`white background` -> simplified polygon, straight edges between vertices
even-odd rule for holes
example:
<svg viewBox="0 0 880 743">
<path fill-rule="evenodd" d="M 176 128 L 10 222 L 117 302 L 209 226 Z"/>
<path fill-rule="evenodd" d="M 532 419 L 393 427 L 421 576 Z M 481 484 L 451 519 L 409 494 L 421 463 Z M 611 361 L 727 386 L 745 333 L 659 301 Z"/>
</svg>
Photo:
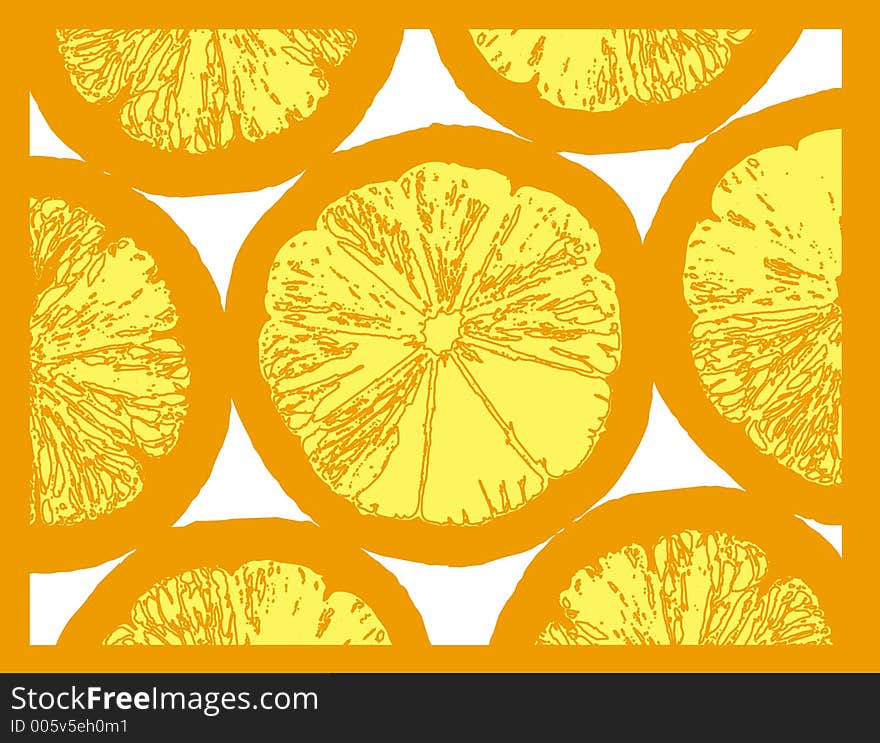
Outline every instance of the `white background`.
<svg viewBox="0 0 880 743">
<path fill-rule="evenodd" d="M 432 566 L 375 556 L 401 580 L 422 615 L 431 641 L 437 644 L 487 644 L 498 614 L 526 567 L 541 547 L 483 565 L 464 568 Z M 359 125 L 338 149 L 347 149 L 374 139 L 438 123 L 470 125 L 508 131 L 470 103 L 458 89 L 440 61 L 429 31 L 408 29 L 392 73 Z M 233 408 L 229 432 L 208 482 L 178 522 L 181 526 L 194 521 L 273 516 L 297 520 L 307 519 L 263 466 Z M 197 248 L 224 297 L 237 250 L 254 224 L 294 180 L 254 193 L 182 198 L 148 196 L 167 211 Z M 702 485 L 739 486 L 701 452 L 677 422 L 655 391 L 648 428 L 635 456 L 605 500 L 632 493 Z M 600 175 L 624 198 L 644 237 L 663 193 L 696 144 L 683 144 L 668 150 L 595 156 L 565 155 Z M 807 30 L 761 90 L 733 118 L 803 95 L 841 85 L 841 32 L 837 30 Z M 54 644 L 64 626 L 102 578 L 121 560 L 113 560 L 98 567 L 65 573 L 32 574 L 30 634 L 32 644 Z M 32 155 L 77 158 L 53 133 L 31 101 L 30 147 Z M 841 528 L 809 522 L 840 551 Z"/>
</svg>

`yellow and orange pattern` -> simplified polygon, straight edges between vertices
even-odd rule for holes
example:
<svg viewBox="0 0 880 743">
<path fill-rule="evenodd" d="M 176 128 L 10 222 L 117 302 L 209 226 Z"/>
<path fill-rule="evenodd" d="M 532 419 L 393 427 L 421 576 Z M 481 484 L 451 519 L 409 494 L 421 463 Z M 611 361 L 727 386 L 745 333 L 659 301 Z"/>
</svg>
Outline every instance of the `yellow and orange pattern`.
<svg viewBox="0 0 880 743">
<path fill-rule="evenodd" d="M 29 520 L 31 524 L 67 525 L 97 518 L 129 504 L 143 489 L 140 458 L 166 455 L 175 445 L 187 408 L 188 371 L 185 350 L 175 335 L 177 312 L 153 259 L 124 234 L 114 234 L 89 211 L 57 197 L 31 198 L 30 209 L 31 256 L 37 292 L 30 318 L 30 430 L 33 453 L 33 470 Z"/>
<path fill-rule="evenodd" d="M 350 593 L 338 591 L 329 592 L 321 576 L 304 566 L 268 560 L 248 561 L 232 572 L 218 567 L 200 567 L 162 580 L 138 598 L 131 610 L 130 621 L 111 630 L 103 640 L 106 645 L 386 645 L 391 643 L 383 625 L 361 598 Z"/>
<path fill-rule="evenodd" d="M 657 104 L 673 100 L 709 85 L 728 65 L 733 49 L 749 37 L 750 29 L 470 29 L 470 35 L 480 54 L 501 75 L 512 82 L 533 85 L 541 99 L 558 108 L 593 112 L 612 111 L 631 101 L 642 104 Z"/>
<path fill-rule="evenodd" d="M 439 29 L 436 48 L 465 95 L 516 135 L 437 125 L 327 156 L 354 129 L 391 67 L 400 29 L 371 33 L 364 29 L 44 28 L 32 95 L 62 139 L 84 158 L 82 187 L 30 189 L 29 390 L 31 481 L 27 530 L 33 551 L 77 552 L 78 538 L 129 558 L 105 580 L 64 630 L 73 653 L 97 646 L 382 646 L 417 647 L 427 643 L 420 617 L 402 586 L 361 550 L 449 566 L 475 564 L 522 551 L 550 538 L 503 610 L 492 642 L 499 654 L 547 646 L 827 646 L 844 643 L 833 551 L 801 522 L 754 510 L 777 498 L 841 491 L 842 472 L 842 169 L 840 120 L 826 115 L 841 99 L 830 97 L 770 115 L 766 141 L 754 119 L 711 133 L 758 90 L 797 37 L 797 30 L 765 29 Z M 170 528 L 206 477 L 226 423 L 201 414 L 228 405 L 230 395 L 261 458 L 282 487 L 319 526 L 266 518 Z M 252 230 L 231 273 L 225 316 L 199 257 L 149 203 L 137 214 L 130 187 L 174 197 L 259 189 L 306 172 Z M 618 480 L 645 432 L 653 384 L 696 442 L 750 493 L 707 488 L 637 495 L 588 511 Z M 643 242 L 630 212 L 609 186 L 558 152 L 599 153 L 670 147 L 707 136 L 675 177 Z M 80 567 L 111 556 L 85 546 L 68 561 L 37 563 Z M 165 498 L 175 509 L 141 516 L 141 505 Z M 790 127 L 810 104 L 822 115 L 818 123 Z"/>
<path fill-rule="evenodd" d="M 569 472 L 590 455 L 610 410 L 608 376 L 616 370 L 622 347 L 614 281 L 595 266 L 601 251 L 598 236 L 585 217 L 553 194 L 531 187 L 514 188 L 503 174 L 429 161 L 388 182 L 371 183 L 326 206 L 313 230 L 297 234 L 278 250 L 266 288 L 265 307 L 269 316 L 260 335 L 260 363 L 276 408 L 289 429 L 299 435 L 314 470 L 329 487 L 369 514 L 441 524 L 479 524 L 516 509 L 542 493 L 550 480 Z"/>
<path fill-rule="evenodd" d="M 119 106 L 119 123 L 128 136 L 162 150 L 200 154 L 221 149 L 238 137 L 251 143 L 269 137 L 310 116 L 331 88 L 326 73 L 340 65 L 358 42 L 354 31 L 336 29 L 65 29 L 57 31 L 59 49 L 71 82 L 78 94 L 89 103 L 100 104 L 113 101 Z"/>
<path fill-rule="evenodd" d="M 714 406 L 726 419 L 742 425 L 756 447 L 810 482 L 829 486 L 841 482 L 842 432 L 840 395 L 842 367 L 842 320 L 837 285 L 841 270 L 841 130 L 826 130 L 805 137 L 794 146 L 779 146 L 761 150 L 742 160 L 720 179 L 711 196 L 712 214 L 695 225 L 688 242 L 683 282 L 686 301 L 695 316 L 691 330 L 691 351 L 705 392 Z"/>
<path fill-rule="evenodd" d="M 558 616 L 550 620 L 535 642 L 540 645 L 776 645 L 831 644 L 831 635 L 818 600 L 808 585 L 798 578 L 777 579 L 768 584 L 766 578 L 768 558 L 760 547 L 721 532 L 703 533 L 691 529 L 663 538 L 649 548 L 632 543 L 575 572 L 568 588 L 560 594 Z"/>
</svg>

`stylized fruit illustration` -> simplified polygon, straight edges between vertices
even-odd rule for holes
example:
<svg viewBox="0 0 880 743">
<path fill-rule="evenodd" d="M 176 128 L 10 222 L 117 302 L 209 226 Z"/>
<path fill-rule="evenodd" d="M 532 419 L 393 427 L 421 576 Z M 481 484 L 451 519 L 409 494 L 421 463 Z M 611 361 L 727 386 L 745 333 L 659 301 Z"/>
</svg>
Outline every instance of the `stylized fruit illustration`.
<svg viewBox="0 0 880 743">
<path fill-rule="evenodd" d="M 77 29 L 62 28 L 37 41 L 34 95 L 43 113 L 61 139 L 88 160 L 150 192 L 178 195 L 251 190 L 278 183 L 300 172 L 312 157 L 331 150 L 354 128 L 389 72 L 400 41 L 400 31 L 375 29 L 363 32 L 345 29 Z"/>
<path fill-rule="evenodd" d="M 230 403 L 221 378 L 216 377 L 216 350 L 210 345 L 222 319 L 218 293 L 194 248 L 159 208 L 78 162 L 32 158 L 29 164 L 31 277 L 21 284 L 32 296 L 30 316 L 29 428 L 33 456 L 27 542 L 31 545 L 31 569 L 63 570 L 95 563 L 123 553 L 156 524 L 171 525 L 207 477 L 225 431 Z"/>
<path fill-rule="evenodd" d="M 753 498 L 739 491 L 714 488 L 634 495 L 604 504 L 554 540 L 533 561 L 499 619 L 492 643 L 501 646 L 547 645 L 580 646 L 623 645 L 831 645 L 836 636 L 835 607 L 840 559 L 834 549 L 809 527 L 793 517 L 765 517 Z"/>
<path fill-rule="evenodd" d="M 433 31 L 440 54 L 461 89 L 474 103 L 513 131 L 559 150 L 592 153 L 664 148 L 699 138 L 721 124 L 759 89 L 794 43 L 800 31 L 737 29 L 459 29 Z"/>
<path fill-rule="evenodd" d="M 842 322 L 837 286 L 841 271 L 841 138 L 838 93 L 828 92 L 789 102 L 736 122 L 701 145 L 686 163 L 662 202 L 646 241 L 657 265 L 658 309 L 657 358 L 659 390 L 697 443 L 747 488 L 788 500 L 799 512 L 832 518 L 839 507 L 842 456 L 841 423 Z"/>
<path fill-rule="evenodd" d="M 240 368 L 235 395 L 242 418 L 266 464 L 293 498 L 322 524 L 347 531 L 351 539 L 377 551 L 429 562 L 475 562 L 524 549 L 541 541 L 604 494 L 628 462 L 644 428 L 650 388 L 642 360 L 640 247 L 631 216 L 613 192 L 589 172 L 507 136 L 472 129 L 434 127 L 335 155 L 306 175 L 252 231 L 234 268 L 227 306 Z"/>
<path fill-rule="evenodd" d="M 258 519 L 200 523 L 166 531 L 161 538 L 129 557 L 104 580 L 64 630 L 60 643 L 67 646 L 294 645 L 422 645 L 426 638 L 420 616 L 395 578 L 362 552 L 333 545 L 314 525 L 277 519 Z"/>
<path fill-rule="evenodd" d="M 701 89 L 712 82 L 729 64 L 734 49 L 747 40 L 751 33 L 751 29 L 580 29 L 555 31 L 536 29 L 471 29 L 469 33 L 480 54 L 505 78 L 514 82 L 532 83 L 541 98 L 560 108 L 595 112 L 615 110 L 632 100 L 647 104 L 667 102 Z"/>
</svg>

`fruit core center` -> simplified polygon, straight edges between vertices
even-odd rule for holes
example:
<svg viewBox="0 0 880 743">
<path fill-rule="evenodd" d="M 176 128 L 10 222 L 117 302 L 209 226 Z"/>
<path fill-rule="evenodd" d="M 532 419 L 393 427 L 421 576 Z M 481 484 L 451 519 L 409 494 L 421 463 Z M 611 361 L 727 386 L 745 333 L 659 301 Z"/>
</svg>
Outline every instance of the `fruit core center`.
<svg viewBox="0 0 880 743">
<path fill-rule="evenodd" d="M 453 345 L 460 335 L 462 317 L 460 312 L 450 313 L 441 312 L 425 319 L 423 331 L 425 347 L 434 353 L 440 355 L 450 351 Z"/>
</svg>

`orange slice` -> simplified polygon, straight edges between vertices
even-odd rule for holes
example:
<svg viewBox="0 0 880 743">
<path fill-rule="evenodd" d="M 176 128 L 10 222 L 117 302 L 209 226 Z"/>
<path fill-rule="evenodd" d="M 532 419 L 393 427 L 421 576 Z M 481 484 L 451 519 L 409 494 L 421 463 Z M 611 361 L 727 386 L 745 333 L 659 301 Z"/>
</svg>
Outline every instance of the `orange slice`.
<svg viewBox="0 0 880 743">
<path fill-rule="evenodd" d="M 33 158 L 29 165 L 31 278 L 24 284 L 33 296 L 30 315 L 29 424 L 33 458 L 27 539 L 31 547 L 31 570 L 65 570 L 98 563 L 132 548 L 151 529 L 174 522 L 206 479 L 225 433 L 229 409 L 227 393 L 216 373 L 219 348 L 212 342 L 222 321 L 218 292 L 193 246 L 158 207 L 78 162 Z"/>
<path fill-rule="evenodd" d="M 148 192 L 183 195 L 253 190 L 281 182 L 301 171 L 314 155 L 331 151 L 356 125 L 389 72 L 400 41 L 400 31 L 378 28 L 360 32 L 352 29 L 56 29 L 38 40 L 33 58 L 35 67 L 34 95 L 46 119 L 57 135 L 80 155 Z"/>
<path fill-rule="evenodd" d="M 756 508 L 754 499 L 738 491 L 715 488 L 696 489 L 634 495 L 600 506 L 538 553 L 499 618 L 491 644 L 501 647 L 545 646 L 752 645 L 829 645 L 837 641 L 839 617 L 837 586 L 841 579 L 840 559 L 832 547 L 809 527 L 794 517 L 768 517 Z"/>
<path fill-rule="evenodd" d="M 511 130 L 559 151 L 598 153 L 664 148 L 700 138 L 724 122 L 760 88 L 797 39 L 799 31 L 736 29 L 442 29 L 433 31 L 440 55 L 461 89 L 479 107 Z"/>
<path fill-rule="evenodd" d="M 656 262 L 659 319 L 656 357 L 660 392 L 698 444 L 742 485 L 819 520 L 839 519 L 842 482 L 841 376 L 842 372 L 841 321 L 837 284 L 841 269 L 841 138 L 838 93 L 828 92 L 789 102 L 735 122 L 702 144 L 687 161 L 662 202 L 646 241 Z"/>
<path fill-rule="evenodd" d="M 129 557 L 104 580 L 65 628 L 59 643 L 68 647 L 113 646 L 348 645 L 386 645 L 415 646 L 428 644 L 420 616 L 395 578 L 362 552 L 332 546 L 318 528 L 310 524 L 271 519 L 200 523 L 167 531 L 157 541 Z"/>
<path fill-rule="evenodd" d="M 640 246 L 631 216 L 617 196 L 590 172 L 513 138 L 476 129 L 436 126 L 337 154 L 304 176 L 252 231 L 235 264 L 227 306 L 239 367 L 235 401 L 258 452 L 289 494 L 315 519 L 377 552 L 428 562 L 471 563 L 519 551 L 540 542 L 603 495 L 627 464 L 644 429 L 651 388 L 642 359 Z"/>
</svg>

